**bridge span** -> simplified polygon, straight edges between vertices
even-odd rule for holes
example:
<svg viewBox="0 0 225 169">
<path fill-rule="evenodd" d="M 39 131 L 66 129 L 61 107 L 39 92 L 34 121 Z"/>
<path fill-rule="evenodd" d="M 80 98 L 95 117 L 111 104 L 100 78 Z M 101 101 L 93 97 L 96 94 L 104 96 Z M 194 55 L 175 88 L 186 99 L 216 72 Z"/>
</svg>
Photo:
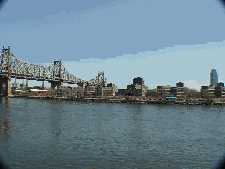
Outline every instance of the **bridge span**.
<svg viewBox="0 0 225 169">
<path fill-rule="evenodd" d="M 78 78 L 68 72 L 63 65 L 60 58 L 60 60 L 55 60 L 50 66 L 46 66 L 25 62 L 17 58 L 11 51 L 10 47 L 9 45 L 6 49 L 3 45 L 2 51 L 0 55 L 0 95 L 4 94 L 5 95 L 7 96 L 11 94 L 11 82 L 12 78 L 21 79 L 26 79 L 27 81 L 27 88 L 28 86 L 28 80 L 30 80 L 43 81 L 43 88 L 44 86 L 44 81 L 48 81 L 50 84 L 51 82 L 51 88 L 55 89 L 55 87 L 63 86 L 61 85 L 64 83 L 72 84 L 76 84 L 79 86 L 83 88 L 86 86 L 95 86 L 99 84 L 99 79 L 100 77 L 89 80 L 84 80 L 80 78 Z M 103 76 L 102 80 L 104 81 L 105 80 L 104 76 L 104 72 L 103 71 Z"/>
</svg>

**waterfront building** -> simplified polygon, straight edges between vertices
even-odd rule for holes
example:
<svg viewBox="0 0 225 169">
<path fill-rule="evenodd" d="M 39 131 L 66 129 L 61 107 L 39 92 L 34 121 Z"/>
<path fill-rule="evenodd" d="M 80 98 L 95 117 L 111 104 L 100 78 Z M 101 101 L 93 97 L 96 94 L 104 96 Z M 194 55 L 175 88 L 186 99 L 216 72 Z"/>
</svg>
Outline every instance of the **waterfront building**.
<svg viewBox="0 0 225 169">
<path fill-rule="evenodd" d="M 170 85 L 162 86 L 157 86 L 157 95 L 162 97 L 166 97 L 171 96 L 171 97 L 175 96 L 180 97 L 185 97 L 187 93 L 187 89 L 188 88 L 184 87 L 184 83 L 178 82 L 180 83 L 176 83 L 176 86 L 171 87 Z"/>
<path fill-rule="evenodd" d="M 127 89 L 118 89 L 118 92 L 116 93 L 117 95 L 130 96 L 145 96 L 146 92 L 147 93 L 148 88 L 145 84 L 144 86 L 144 79 L 140 77 L 135 78 L 133 80 L 133 84 L 131 84 L 127 85 Z"/>
<path fill-rule="evenodd" d="M 177 87 L 177 97 L 184 97 L 186 94 L 187 88 L 185 87 Z"/>
<path fill-rule="evenodd" d="M 29 89 L 29 92 L 31 96 L 49 96 L 50 95 L 50 91 L 46 90 L 33 89 Z"/>
<path fill-rule="evenodd" d="M 161 97 L 171 96 L 171 86 L 167 85 L 165 86 L 157 86 L 157 95 Z"/>
<path fill-rule="evenodd" d="M 76 97 L 88 97 L 105 96 L 115 96 L 118 91 L 118 87 L 111 83 L 109 83 L 105 86 L 101 85 L 89 85 L 84 87 L 82 86 L 75 87 L 67 86 L 60 86 L 57 90 L 57 95 L 59 96 Z"/>
<path fill-rule="evenodd" d="M 178 83 L 176 83 L 177 91 L 176 96 L 179 97 L 184 97 L 186 93 L 186 87 L 184 87 L 184 83 L 180 82 Z"/>
<path fill-rule="evenodd" d="M 177 87 L 171 87 L 171 90 L 170 91 L 172 95 L 176 96 L 177 94 Z"/>
<path fill-rule="evenodd" d="M 216 86 L 219 86 L 224 87 L 224 83 L 220 82 L 216 84 L 218 85 Z"/>
<path fill-rule="evenodd" d="M 145 95 L 146 97 L 150 97 L 149 96 L 154 98 L 158 97 L 157 88 L 152 89 L 148 90 L 147 91 Z"/>
<path fill-rule="evenodd" d="M 85 90 L 85 96 L 88 97 L 92 97 L 96 95 L 96 86 L 87 86 Z"/>
<path fill-rule="evenodd" d="M 221 94 L 219 91 L 220 94 L 217 95 L 221 95 L 221 97 L 225 98 L 225 90 L 224 83 L 220 82 L 218 84 L 217 82 L 217 87 L 221 87 Z M 218 94 L 218 91 L 217 92 Z"/>
<path fill-rule="evenodd" d="M 216 86 L 208 85 L 210 86 L 201 86 L 200 93 L 201 93 L 201 97 L 204 98 L 215 98 L 215 97 L 219 98 L 223 97 L 221 98 L 225 98 L 225 90 L 224 83 L 220 82 L 221 83 L 217 83 Z"/>
<path fill-rule="evenodd" d="M 201 98 L 214 98 L 215 96 L 215 86 L 201 86 L 200 93 Z"/>
<path fill-rule="evenodd" d="M 218 75 L 216 69 L 212 69 L 210 73 L 210 86 L 217 86 L 218 80 Z"/>
<path fill-rule="evenodd" d="M 127 89 L 118 89 L 118 93 L 117 91 L 116 95 L 121 96 L 126 96 L 127 94 Z"/>
<path fill-rule="evenodd" d="M 133 84 L 136 85 L 144 85 L 144 79 L 140 77 L 135 78 L 133 80 Z"/>
<path fill-rule="evenodd" d="M 184 83 L 178 82 L 180 83 L 176 83 L 176 87 L 184 87 Z"/>
<path fill-rule="evenodd" d="M 208 91 L 208 97 L 214 98 L 215 96 L 215 86 L 209 86 Z"/>
<path fill-rule="evenodd" d="M 223 97 L 222 96 L 222 86 L 215 86 L 215 92 L 214 93 L 217 98 Z"/>
<path fill-rule="evenodd" d="M 79 87 L 62 86 L 59 86 L 57 90 L 57 95 L 59 96 L 74 97 L 84 97 L 85 93 L 85 89 L 84 88 L 79 86 Z"/>
<path fill-rule="evenodd" d="M 105 96 L 115 96 L 116 94 L 117 91 L 118 93 L 118 88 L 116 87 L 104 87 L 102 91 L 102 95 Z"/>
<path fill-rule="evenodd" d="M 201 86 L 201 91 L 204 90 L 208 90 L 209 88 L 209 86 Z"/>
<path fill-rule="evenodd" d="M 99 86 L 101 85 L 97 86 L 96 91 L 96 95 L 99 96 L 115 96 L 118 91 L 118 87 L 116 86 L 115 85 L 115 84 L 110 83 L 108 84 L 106 85 L 108 86 Z"/>
<path fill-rule="evenodd" d="M 209 86 L 201 86 L 200 93 L 200 97 L 203 98 L 207 97 L 208 96 L 208 92 Z"/>
</svg>

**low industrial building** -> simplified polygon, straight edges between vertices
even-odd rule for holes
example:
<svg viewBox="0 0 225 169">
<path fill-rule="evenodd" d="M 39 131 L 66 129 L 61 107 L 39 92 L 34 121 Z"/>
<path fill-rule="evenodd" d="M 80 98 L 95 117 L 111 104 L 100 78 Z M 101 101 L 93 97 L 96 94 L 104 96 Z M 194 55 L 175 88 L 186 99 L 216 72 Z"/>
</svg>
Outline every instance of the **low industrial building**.
<svg viewBox="0 0 225 169">
<path fill-rule="evenodd" d="M 32 95 L 37 96 L 45 96 L 50 95 L 50 92 L 47 90 L 31 89 L 29 90 L 30 94 L 30 95 L 34 96 Z"/>
<path fill-rule="evenodd" d="M 18 95 L 25 92 L 26 91 L 20 90 L 16 90 L 12 91 L 12 94 L 14 94 Z"/>
<path fill-rule="evenodd" d="M 108 83 L 110 84 L 106 84 L 108 85 L 104 87 L 105 86 L 99 86 L 97 87 L 97 91 L 96 91 L 98 96 L 115 96 L 118 91 L 118 87 L 116 86 L 114 85 L 116 84 Z"/>
<path fill-rule="evenodd" d="M 85 89 L 81 87 L 77 87 L 63 86 L 59 86 L 56 93 L 58 97 L 59 96 L 74 97 L 84 97 L 85 93 Z"/>
<path fill-rule="evenodd" d="M 127 89 L 118 89 L 118 93 L 117 91 L 116 95 L 121 96 L 126 96 L 127 94 Z"/>
<path fill-rule="evenodd" d="M 85 96 L 88 97 L 92 97 L 96 96 L 96 86 L 87 86 L 85 92 Z"/>
<path fill-rule="evenodd" d="M 118 92 L 118 88 L 115 85 L 115 84 L 110 83 L 105 86 L 97 85 L 99 86 L 86 86 L 85 88 L 81 87 L 68 87 L 62 86 L 58 88 L 57 93 L 58 96 L 62 96 L 77 97 L 87 97 L 104 96 L 115 96 L 115 93 Z"/>
</svg>

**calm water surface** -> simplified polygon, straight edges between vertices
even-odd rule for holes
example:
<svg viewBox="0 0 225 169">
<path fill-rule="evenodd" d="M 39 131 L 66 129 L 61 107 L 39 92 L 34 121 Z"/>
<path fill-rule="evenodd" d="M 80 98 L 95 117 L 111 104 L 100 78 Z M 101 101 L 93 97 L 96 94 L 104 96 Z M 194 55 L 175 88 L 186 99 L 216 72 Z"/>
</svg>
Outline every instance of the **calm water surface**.
<svg viewBox="0 0 225 169">
<path fill-rule="evenodd" d="M 0 98 L 0 154 L 12 168 L 120 168 L 214 168 L 216 164 L 225 152 L 225 108 L 221 107 L 193 106 L 168 106 L 146 105 L 119 104 L 109 103 L 81 103 L 70 101 L 33 100 L 18 98 Z"/>
</svg>

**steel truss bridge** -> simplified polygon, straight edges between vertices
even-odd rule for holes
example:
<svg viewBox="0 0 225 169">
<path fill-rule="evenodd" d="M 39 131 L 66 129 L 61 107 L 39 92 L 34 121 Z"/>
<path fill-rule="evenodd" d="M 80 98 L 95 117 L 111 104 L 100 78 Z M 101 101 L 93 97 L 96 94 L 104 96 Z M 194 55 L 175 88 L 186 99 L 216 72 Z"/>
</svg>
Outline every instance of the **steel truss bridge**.
<svg viewBox="0 0 225 169">
<path fill-rule="evenodd" d="M 11 51 L 9 45 L 7 49 L 3 46 L 2 51 L 0 57 L 0 94 L 2 93 L 3 89 L 3 85 L 5 82 L 7 90 L 6 92 L 8 96 L 11 92 L 11 78 L 22 79 L 26 79 L 28 85 L 28 80 L 30 80 L 43 81 L 43 87 L 44 85 L 44 81 L 48 81 L 50 84 L 51 82 L 51 87 L 54 88 L 62 85 L 62 83 L 75 84 L 84 88 L 86 86 L 96 86 L 103 83 L 106 83 L 106 79 L 104 76 L 104 72 L 102 73 L 98 73 L 98 75 L 96 78 L 89 80 L 84 80 L 80 78 L 78 78 L 68 72 L 62 64 L 61 59 L 57 61 L 56 59 L 50 66 L 46 66 L 35 64 L 25 62 L 17 58 Z"/>
</svg>

